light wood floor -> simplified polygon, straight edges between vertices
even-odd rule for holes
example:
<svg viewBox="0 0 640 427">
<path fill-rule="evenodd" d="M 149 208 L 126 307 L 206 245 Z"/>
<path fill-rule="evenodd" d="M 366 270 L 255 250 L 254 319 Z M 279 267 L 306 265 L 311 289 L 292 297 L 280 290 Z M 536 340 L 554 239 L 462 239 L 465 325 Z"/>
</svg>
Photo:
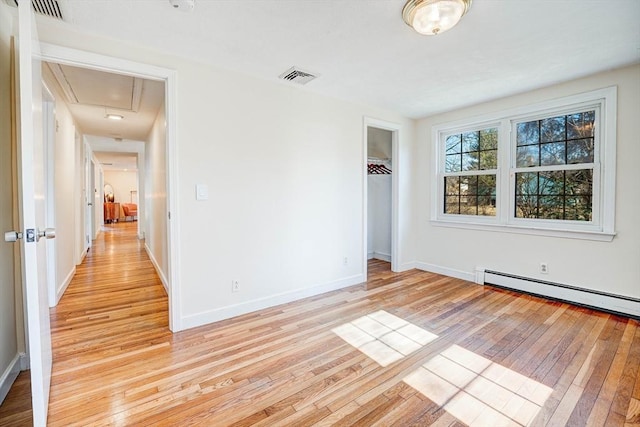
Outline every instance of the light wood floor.
<svg viewBox="0 0 640 427">
<path fill-rule="evenodd" d="M 51 313 L 54 360 L 49 416 L 50 426 L 124 425 L 289 426 L 324 425 L 397 426 L 420 425 L 554 425 L 640 426 L 640 330 L 638 321 L 414 270 L 398 274 L 390 272 L 387 262 L 371 261 L 367 283 L 175 334 L 168 332 L 167 297 L 140 242 L 135 237 L 135 224 L 114 224 L 93 247 L 59 304 Z M 0 410 L 0 426 L 30 424 L 28 376 L 22 373 Z"/>
</svg>

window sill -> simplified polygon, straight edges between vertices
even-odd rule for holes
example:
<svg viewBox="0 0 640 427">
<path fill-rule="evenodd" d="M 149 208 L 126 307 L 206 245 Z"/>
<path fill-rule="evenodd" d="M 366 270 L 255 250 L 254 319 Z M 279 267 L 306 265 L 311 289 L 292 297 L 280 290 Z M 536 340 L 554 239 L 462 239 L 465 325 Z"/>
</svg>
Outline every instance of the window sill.
<svg viewBox="0 0 640 427">
<path fill-rule="evenodd" d="M 469 223 L 470 222 L 450 221 L 439 219 L 430 221 L 433 226 L 467 229 L 485 231 L 510 233 L 532 235 L 562 238 L 597 241 L 611 242 L 617 233 L 613 232 L 612 233 L 599 231 L 577 230 L 555 229 L 518 226 L 513 225 Z"/>
</svg>

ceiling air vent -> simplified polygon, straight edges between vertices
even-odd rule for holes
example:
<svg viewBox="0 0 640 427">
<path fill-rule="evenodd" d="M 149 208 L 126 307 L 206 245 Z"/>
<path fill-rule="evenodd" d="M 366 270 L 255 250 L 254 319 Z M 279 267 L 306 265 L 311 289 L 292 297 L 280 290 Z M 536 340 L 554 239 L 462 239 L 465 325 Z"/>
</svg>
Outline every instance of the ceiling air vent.
<svg viewBox="0 0 640 427">
<path fill-rule="evenodd" d="M 35 13 L 45 16 L 60 20 L 64 20 L 62 9 L 58 0 L 31 0 L 32 7 Z M 5 0 L 5 2 L 11 6 L 18 7 L 19 0 Z"/>
<path fill-rule="evenodd" d="M 293 82 L 299 84 L 303 85 L 309 82 L 317 77 L 317 76 L 308 72 L 303 71 L 295 67 L 294 66 L 280 75 L 279 78 L 285 80 Z"/>
</svg>

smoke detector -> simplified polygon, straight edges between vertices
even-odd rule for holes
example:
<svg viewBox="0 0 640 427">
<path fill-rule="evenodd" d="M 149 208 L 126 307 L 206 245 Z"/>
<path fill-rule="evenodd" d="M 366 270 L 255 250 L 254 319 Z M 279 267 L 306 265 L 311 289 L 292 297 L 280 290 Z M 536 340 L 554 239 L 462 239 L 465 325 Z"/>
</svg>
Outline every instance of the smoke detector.
<svg viewBox="0 0 640 427">
<path fill-rule="evenodd" d="M 309 72 L 301 70 L 294 66 L 289 69 L 280 75 L 279 76 L 280 79 L 296 83 L 302 85 L 306 84 L 318 76 Z"/>
<path fill-rule="evenodd" d="M 195 0 L 169 0 L 169 2 L 173 8 L 179 10 L 183 12 L 192 12 L 195 6 Z"/>
</svg>

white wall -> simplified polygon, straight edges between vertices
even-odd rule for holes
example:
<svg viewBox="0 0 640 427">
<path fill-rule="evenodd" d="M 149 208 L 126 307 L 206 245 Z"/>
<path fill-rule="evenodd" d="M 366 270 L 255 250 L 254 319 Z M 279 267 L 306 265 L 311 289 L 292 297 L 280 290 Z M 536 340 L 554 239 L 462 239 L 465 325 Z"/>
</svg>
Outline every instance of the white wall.
<svg viewBox="0 0 640 427">
<path fill-rule="evenodd" d="M 4 3 L 0 3 L 0 231 L 6 231 L 14 229 L 13 220 L 12 165 L 11 147 L 10 84 L 10 38 L 12 30 L 12 20 Z M 14 245 L 8 243 L 0 242 L 0 404 L 20 369 L 17 363 L 18 352 L 25 349 L 18 349 L 18 340 L 16 318 L 16 297 L 14 281 Z"/>
<path fill-rule="evenodd" d="M 640 298 L 640 228 L 637 223 L 640 206 L 638 170 L 640 123 L 640 66 L 637 65 L 592 76 L 507 98 L 419 120 L 417 128 L 418 148 L 416 157 L 418 164 L 418 211 L 420 220 L 418 258 L 425 269 L 443 268 L 471 275 L 477 265 L 495 270 L 617 294 Z M 432 170 L 431 127 L 435 124 L 447 122 L 584 92 L 614 85 L 618 87 L 616 230 L 617 234 L 612 242 L 603 242 L 437 227 L 429 222 L 430 214 Z M 549 263 L 549 275 L 540 275 L 537 269 L 541 260 Z"/>
<path fill-rule="evenodd" d="M 54 161 L 55 226 L 56 230 L 56 237 L 53 241 L 55 245 L 56 255 L 56 294 L 58 300 L 75 273 L 75 267 L 78 261 L 77 256 L 84 248 L 84 220 L 76 219 L 84 203 L 80 203 L 78 186 L 84 187 L 84 180 L 77 177 L 82 173 L 83 159 L 81 155 L 78 168 L 76 165 L 78 150 L 75 138 L 76 128 L 70 112 L 64 100 L 64 96 L 55 79 L 47 67 L 43 67 L 43 79 L 55 98 L 55 119 L 56 123 Z"/>
<path fill-rule="evenodd" d="M 391 261 L 391 244 L 392 180 L 392 175 L 377 175 L 373 174 L 368 176 L 368 250 L 369 258 L 382 259 L 380 260 Z"/>
<path fill-rule="evenodd" d="M 164 105 L 158 113 L 147 142 L 145 153 L 145 192 L 139 199 L 144 200 L 146 208 L 145 213 L 145 247 L 157 270 L 165 287 L 167 287 L 168 269 L 167 215 L 166 166 L 166 147 L 165 110 Z"/>
<path fill-rule="evenodd" d="M 118 203 L 131 203 L 131 191 L 138 191 L 138 171 L 110 170 L 104 170 L 104 180 L 105 186 L 108 182 L 113 187 L 115 199 L 114 201 Z"/>
<path fill-rule="evenodd" d="M 414 262 L 412 223 L 412 178 L 413 122 L 394 113 L 317 95 L 303 88 L 278 82 L 253 79 L 180 58 L 161 54 L 85 34 L 71 33 L 66 25 L 39 20 L 40 37 L 43 41 L 175 69 L 177 73 L 176 133 L 179 191 L 178 210 L 171 219 L 179 226 L 181 239 L 176 249 L 179 254 L 181 303 L 178 308 L 184 326 L 193 326 L 305 295 L 359 282 L 364 279 L 364 176 L 363 117 L 368 116 L 400 124 L 399 142 L 401 227 L 398 263 L 403 269 Z M 195 184 L 208 184 L 210 196 L 208 201 L 195 201 Z M 231 279 L 240 280 L 240 292 L 231 293 Z M 344 256 L 348 258 L 348 266 L 343 265 Z"/>
</svg>

